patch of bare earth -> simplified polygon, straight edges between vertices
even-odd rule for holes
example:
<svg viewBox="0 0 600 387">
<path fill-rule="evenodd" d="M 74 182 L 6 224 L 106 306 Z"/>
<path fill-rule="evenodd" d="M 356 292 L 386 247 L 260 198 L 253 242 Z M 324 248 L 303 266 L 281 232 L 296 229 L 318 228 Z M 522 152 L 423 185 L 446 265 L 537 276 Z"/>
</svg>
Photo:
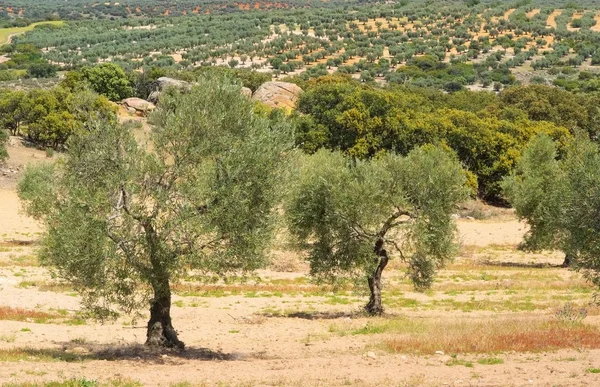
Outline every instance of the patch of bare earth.
<svg viewBox="0 0 600 387">
<path fill-rule="evenodd" d="M 562 14 L 562 10 L 558 9 L 556 10 L 554 10 L 549 16 L 547 20 L 547 26 L 551 27 L 555 29 L 557 28 L 556 19 L 556 17 L 560 16 Z"/>
<path fill-rule="evenodd" d="M 597 13 L 594 17 L 596 24 L 590 28 L 591 31 L 596 32 L 600 32 L 600 13 Z"/>
</svg>

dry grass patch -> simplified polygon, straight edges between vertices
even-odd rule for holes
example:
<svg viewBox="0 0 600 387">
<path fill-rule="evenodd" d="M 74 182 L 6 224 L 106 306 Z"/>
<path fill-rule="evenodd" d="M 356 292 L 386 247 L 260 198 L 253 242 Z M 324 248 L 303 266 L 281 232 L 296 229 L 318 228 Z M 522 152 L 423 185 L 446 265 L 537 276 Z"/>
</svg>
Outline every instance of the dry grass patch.
<svg viewBox="0 0 600 387">
<path fill-rule="evenodd" d="M 302 277 L 295 279 L 284 279 L 274 280 L 264 283 L 211 284 L 183 283 L 172 285 L 172 291 L 180 296 L 215 297 L 222 297 L 239 295 L 243 295 L 247 297 L 267 297 L 288 295 L 319 296 L 326 296 L 344 294 L 351 290 L 350 286 L 333 289 L 331 286 L 324 286 L 305 283 L 307 278 Z"/>
<path fill-rule="evenodd" d="M 562 323 L 549 318 L 502 318 L 488 319 L 430 320 L 423 320 L 420 324 L 420 330 L 416 333 L 413 327 L 411 333 L 399 332 L 382 341 L 389 350 L 401 353 L 432 354 L 436 351 L 443 351 L 447 353 L 499 353 L 508 351 L 525 352 L 537 352 L 552 351 L 562 349 L 575 349 L 579 350 L 600 348 L 600 328 L 591 325 Z"/>
<path fill-rule="evenodd" d="M 73 288 L 70 284 L 59 282 L 43 282 L 37 281 L 25 280 L 20 282 L 18 286 L 22 288 L 37 287 L 41 291 L 58 292 L 56 293 L 73 292 Z"/>
<path fill-rule="evenodd" d="M 8 307 L 4 306 L 0 306 L 0 320 L 24 321 L 43 322 L 49 319 L 58 318 L 62 316 L 56 314 L 52 314 L 45 312 L 38 311 L 25 309 Z"/>
</svg>

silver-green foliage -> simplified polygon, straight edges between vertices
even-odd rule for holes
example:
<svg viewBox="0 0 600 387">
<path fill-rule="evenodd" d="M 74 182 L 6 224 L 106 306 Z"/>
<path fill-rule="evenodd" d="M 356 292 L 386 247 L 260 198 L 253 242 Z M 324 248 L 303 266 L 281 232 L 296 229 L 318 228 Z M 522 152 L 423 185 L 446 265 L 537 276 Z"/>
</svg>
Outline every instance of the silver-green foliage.
<svg viewBox="0 0 600 387">
<path fill-rule="evenodd" d="M 318 280 L 333 283 L 349 279 L 368 279 L 385 258 L 383 269 L 392 250 L 404 261 L 408 263 L 408 273 L 417 289 L 424 289 L 432 284 L 435 269 L 441 267 L 452 257 L 455 250 L 455 224 L 452 217 L 457 202 L 466 198 L 465 173 L 455 158 L 440 148 L 427 146 L 413 150 L 405 157 L 389 153 L 368 161 L 350 159 L 341 153 L 321 150 L 300 160 L 297 182 L 291 187 L 286 212 L 291 231 L 308 250 L 311 272 Z"/>
<path fill-rule="evenodd" d="M 534 138 L 524 152 L 515 170 L 504 180 L 502 185 L 504 192 L 520 219 L 526 220 L 530 227 L 525 236 L 523 247 L 530 251 L 559 248 L 561 243 L 562 230 L 560 223 L 563 218 L 566 209 L 563 202 L 566 193 L 565 189 L 563 172 L 558 156 L 557 146 L 549 136 L 543 134 Z"/>
<path fill-rule="evenodd" d="M 290 127 L 284 122 L 274 123 L 253 114 L 253 103 L 240 94 L 239 86 L 212 80 L 204 80 L 188 94 L 171 93 L 162 97 L 160 107 L 152 117 L 154 127 L 148 144 L 140 144 L 127 129 L 98 121 L 87 133 L 73 136 L 69 141 L 67 157 L 53 165 L 29 167 L 19 185 L 19 193 L 29 214 L 44 220 L 47 229 L 40 255 L 43 263 L 56 267 L 59 276 L 72 282 L 83 295 L 85 307 L 102 315 L 118 310 L 129 312 L 147 304 L 149 298 L 170 297 L 170 282 L 178 279 L 191 268 L 222 274 L 259 268 L 266 264 L 264 252 L 270 234 L 280 168 L 290 144 Z"/>
<path fill-rule="evenodd" d="M 547 136 L 541 135 L 530 142 L 516 170 L 504 183 L 504 188 L 508 198 L 520 217 L 526 219 L 531 228 L 526 236 L 525 245 L 533 249 L 561 249 L 573 259 L 572 267 L 583 272 L 585 277 L 600 287 L 600 222 L 598 221 L 600 212 L 600 150 L 598 144 L 582 136 L 578 137 L 567 147 L 566 156 L 562 159 L 557 159 L 557 146 Z"/>
</svg>

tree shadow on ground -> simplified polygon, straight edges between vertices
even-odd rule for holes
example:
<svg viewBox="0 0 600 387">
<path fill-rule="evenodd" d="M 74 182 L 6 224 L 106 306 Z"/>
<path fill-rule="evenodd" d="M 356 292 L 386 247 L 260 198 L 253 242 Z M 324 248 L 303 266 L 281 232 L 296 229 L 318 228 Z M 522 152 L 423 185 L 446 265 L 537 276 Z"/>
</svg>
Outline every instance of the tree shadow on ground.
<svg viewBox="0 0 600 387">
<path fill-rule="evenodd" d="M 558 268 L 566 268 L 561 264 L 539 263 L 533 263 L 511 262 L 502 262 L 486 260 L 481 260 L 480 264 L 488 266 L 508 267 L 523 268 L 541 269 Z"/>
<path fill-rule="evenodd" d="M 167 348 L 156 348 L 138 344 L 102 344 L 84 343 L 84 344 L 68 342 L 69 343 L 58 343 L 62 348 L 43 349 L 31 348 L 18 348 L 0 351 L 0 360 L 17 361 L 53 361 L 76 362 L 95 360 L 117 361 L 122 360 L 141 361 L 162 364 L 175 360 L 226 361 L 236 361 L 250 359 L 267 359 L 266 352 L 248 353 L 240 353 L 236 352 L 228 353 L 197 347 L 189 347 L 183 350 Z"/>
<path fill-rule="evenodd" d="M 367 317 L 373 317 L 368 314 L 362 309 L 350 312 L 296 312 L 287 314 L 281 317 L 299 318 L 309 320 L 327 320 L 342 319 L 346 318 L 351 319 Z M 397 316 L 393 313 L 385 313 L 379 317 L 392 317 Z"/>
</svg>

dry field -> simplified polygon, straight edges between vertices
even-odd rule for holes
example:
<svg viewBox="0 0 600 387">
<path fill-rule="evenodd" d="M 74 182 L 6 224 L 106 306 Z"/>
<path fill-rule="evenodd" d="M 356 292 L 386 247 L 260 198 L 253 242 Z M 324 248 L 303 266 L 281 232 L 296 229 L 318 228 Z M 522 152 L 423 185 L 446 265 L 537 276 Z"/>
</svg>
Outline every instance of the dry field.
<svg viewBox="0 0 600 387">
<path fill-rule="evenodd" d="M 173 317 L 181 339 L 187 343 L 186 352 L 152 352 L 140 345 L 145 339 L 144 315 L 136 321 L 125 318 L 105 324 L 83 319 L 79 312 L 79 296 L 67 285 L 52 278 L 47 269 L 40 267 L 36 255 L 40 226 L 19 212 L 19 202 L 14 189 L 19 172 L 0 177 L 0 349 L 0 386 L 33 386 L 55 381 L 54 386 L 94 385 L 125 386 L 525 386 L 600 386 L 600 311 L 590 304 L 594 291 L 578 274 L 559 267 L 563 257 L 558 253 L 526 254 L 516 248 L 526 229 L 509 210 L 500 210 L 473 203 L 460 211 L 461 252 L 455 262 L 441 271 L 431 291 L 416 294 L 402 274 L 402 265 L 394 261 L 386 271 L 384 299 L 386 316 L 370 319 L 360 313 L 366 297 L 348 288 L 335 292 L 310 283 L 305 266 L 281 241 L 275 248 L 273 266 L 249 282 L 211 285 L 192 282 L 175 286 Z M 45 154 L 13 141 L 9 148 L 12 170 L 28 162 L 45 162 Z M 582 320 L 581 308 L 588 313 Z"/>
</svg>

